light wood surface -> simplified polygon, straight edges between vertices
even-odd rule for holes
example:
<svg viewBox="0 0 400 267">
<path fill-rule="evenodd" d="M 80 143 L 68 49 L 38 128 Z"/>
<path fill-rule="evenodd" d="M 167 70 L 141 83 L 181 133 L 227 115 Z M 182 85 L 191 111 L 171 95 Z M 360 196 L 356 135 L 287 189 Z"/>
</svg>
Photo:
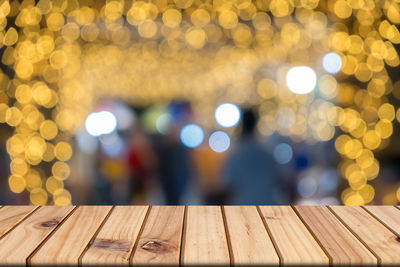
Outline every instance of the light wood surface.
<svg viewBox="0 0 400 267">
<path fill-rule="evenodd" d="M 132 264 L 136 265 L 151 264 L 165 264 L 174 265 L 179 264 L 183 224 L 184 212 L 184 206 L 153 206 L 151 209 L 142 233 L 139 239 L 138 245 L 132 259 Z"/>
<path fill-rule="evenodd" d="M 260 211 L 267 226 L 272 236 L 280 238 L 274 238 L 278 252 L 284 264 L 308 264 L 306 265 L 316 264 L 320 265 L 329 263 L 329 259 L 301 221 L 291 207 L 285 206 L 260 206 Z"/>
<path fill-rule="evenodd" d="M 115 207 L 107 221 L 103 226 L 96 237 L 90 245 L 88 249 L 82 258 L 82 264 L 95 264 L 97 261 L 105 264 L 129 265 L 130 256 L 144 220 L 148 207 L 144 206 L 119 206 Z"/>
<path fill-rule="evenodd" d="M 232 261 L 235 265 L 238 264 L 279 264 L 279 258 L 277 253 L 265 227 L 261 218 L 255 206 L 226 206 L 224 208 L 229 235 L 231 243 L 232 253 Z"/>
<path fill-rule="evenodd" d="M 0 249 L 1 253 L 0 258 L 0 264 L 25 264 L 25 259 L 32 253 L 39 243 L 41 243 L 68 214 L 72 211 L 73 207 L 61 207 L 51 206 L 53 207 L 40 208 L 33 214 L 16 226 L 16 228 L 3 238 L 0 241 Z"/>
<path fill-rule="evenodd" d="M 400 208 L 391 206 L 367 206 L 363 207 L 325 206 L 312 207 L 300 206 L 116 206 L 43 207 L 25 206 L 5 206 L 0 208 L 0 265 L 67 265 L 116 265 L 120 266 L 141 265 L 245 265 L 319 265 L 400 265 Z"/>
<path fill-rule="evenodd" d="M 0 209 L 0 237 L 4 236 L 4 235 L 21 221 L 32 213 L 38 207 L 30 206 L 5 206 Z"/>
<path fill-rule="evenodd" d="M 182 262 L 189 265 L 196 264 L 229 264 L 230 262 L 228 243 L 226 236 L 221 208 L 217 206 L 190 206 L 187 210 L 187 216 L 184 240 L 184 252 Z"/>
<path fill-rule="evenodd" d="M 350 231 L 332 214 L 327 207 L 313 207 L 299 206 L 295 208 L 299 215 L 318 241 L 323 249 L 328 255 L 333 264 L 353 265 L 368 264 L 377 264 L 377 259 Z"/>
<path fill-rule="evenodd" d="M 378 261 L 384 264 L 393 264 L 397 262 L 400 254 L 400 243 L 397 236 L 388 229 L 377 220 L 360 207 L 352 206 L 354 207 L 345 207 L 335 206 L 331 208 L 333 211 L 364 244 L 378 257 Z"/>
<path fill-rule="evenodd" d="M 79 257 L 87 246 L 93 236 L 111 209 L 109 206 L 81 206 L 73 212 L 73 213 L 59 228 L 45 244 L 30 258 L 30 262 L 33 266 L 35 264 L 44 265 L 50 262 L 58 264 L 77 264 Z"/>
<path fill-rule="evenodd" d="M 365 206 L 364 209 L 366 209 L 370 214 L 376 218 L 382 223 L 399 236 L 400 236 L 400 211 L 398 208 L 391 206 Z"/>
</svg>

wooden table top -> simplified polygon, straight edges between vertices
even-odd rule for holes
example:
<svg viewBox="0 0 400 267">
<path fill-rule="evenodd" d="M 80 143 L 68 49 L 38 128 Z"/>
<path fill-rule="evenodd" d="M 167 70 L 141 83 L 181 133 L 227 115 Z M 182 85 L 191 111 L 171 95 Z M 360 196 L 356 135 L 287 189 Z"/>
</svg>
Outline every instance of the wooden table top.
<svg viewBox="0 0 400 267">
<path fill-rule="evenodd" d="M 27 206 L 5 206 L 0 208 L 0 264 L 110 264 L 114 265 L 159 264 L 270 264 L 274 265 L 283 264 L 366 264 L 371 265 L 400 263 L 400 209 L 392 206 L 366 206 L 362 207 L 326 206 L 311 207 L 305 206 L 186 206 L 66 206 L 62 207 L 48 206 L 43 207 Z"/>
</svg>

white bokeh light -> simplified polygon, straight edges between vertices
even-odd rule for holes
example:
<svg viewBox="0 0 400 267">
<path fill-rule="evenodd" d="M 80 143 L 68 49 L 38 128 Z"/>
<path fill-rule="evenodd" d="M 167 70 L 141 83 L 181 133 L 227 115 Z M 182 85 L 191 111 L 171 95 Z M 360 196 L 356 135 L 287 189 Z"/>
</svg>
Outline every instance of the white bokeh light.
<svg viewBox="0 0 400 267">
<path fill-rule="evenodd" d="M 331 74 L 335 74 L 339 72 L 342 66 L 342 62 L 341 57 L 337 54 L 333 52 L 330 52 L 325 55 L 322 60 L 322 65 L 325 71 Z"/>
<path fill-rule="evenodd" d="M 317 77 L 315 72 L 312 68 L 305 66 L 295 66 L 297 67 L 293 67 L 287 72 L 286 77 L 286 82 L 289 89 L 291 91 L 296 94 L 305 94 L 309 93 L 313 91 L 316 85 L 317 81 Z"/>
<path fill-rule="evenodd" d="M 229 147 L 230 145 L 230 139 L 229 135 L 222 131 L 217 131 L 213 133 L 212 133 L 209 138 L 209 145 L 212 150 L 219 153 L 225 152 Z"/>
<path fill-rule="evenodd" d="M 220 126 L 229 128 L 234 126 L 239 122 L 240 118 L 240 112 L 239 108 L 235 105 L 231 103 L 225 103 L 218 106 L 215 111 L 215 118 L 217 122 Z"/>
<path fill-rule="evenodd" d="M 99 136 L 105 134 L 109 134 L 113 132 L 117 127 L 117 120 L 113 113 L 112 113 L 108 111 L 102 111 L 98 112 L 94 112 L 88 115 L 85 122 L 85 127 L 88 133 L 93 136 Z"/>
<path fill-rule="evenodd" d="M 182 128 L 182 129 L 180 133 L 180 138 L 183 144 L 188 147 L 193 148 L 194 148 L 198 146 L 203 142 L 204 138 L 204 133 L 202 129 L 197 125 L 193 124 L 189 124 Z"/>
</svg>

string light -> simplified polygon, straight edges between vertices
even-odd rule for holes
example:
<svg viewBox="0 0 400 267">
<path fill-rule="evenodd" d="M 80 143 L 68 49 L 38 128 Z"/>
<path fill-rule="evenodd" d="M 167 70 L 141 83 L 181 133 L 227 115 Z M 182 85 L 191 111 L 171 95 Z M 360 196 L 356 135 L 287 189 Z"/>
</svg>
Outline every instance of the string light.
<svg viewBox="0 0 400 267">
<path fill-rule="evenodd" d="M 334 146 L 343 159 L 337 168 L 350 186 L 341 193 L 342 202 L 349 205 L 360 205 L 373 201 L 375 190 L 368 182 L 378 176 L 380 166 L 373 153 L 387 145 L 393 132 L 394 117 L 400 117 L 388 100 L 388 95 L 399 96 L 399 82 L 395 83 L 389 78 L 386 67 L 398 67 L 400 62 L 394 44 L 400 44 L 400 35 L 397 26 L 400 22 L 399 2 L 387 0 L 373 2 L 340 0 L 332 1 L 218 1 L 212 3 L 196 1 L 153 2 L 112 0 L 104 2 L 93 1 L 92 5 L 79 1 L 13 1 L 1 0 L 0 5 L 0 28 L 4 49 L 1 62 L 16 74 L 0 73 L 0 121 L 15 129 L 13 136 L 7 140 L 7 150 L 13 163 L 9 184 L 13 193 L 29 192 L 32 204 L 43 205 L 48 203 L 63 205 L 71 203 L 71 195 L 64 187 L 64 183 L 55 183 L 54 179 L 67 179 L 70 171 L 67 160 L 72 152 L 71 147 L 64 145 L 77 133 L 99 98 L 120 98 L 134 105 L 147 105 L 173 99 L 185 99 L 192 104 L 195 117 L 204 129 L 212 129 L 214 122 L 204 115 L 213 113 L 222 93 L 225 100 L 233 103 L 258 105 L 260 120 L 257 129 L 265 137 L 277 132 L 297 142 L 304 141 L 311 143 L 331 140 L 338 133 Z M 327 73 L 318 74 L 318 94 L 313 92 L 317 81 L 314 69 L 298 66 L 316 66 L 325 54 L 322 66 Z M 302 70 L 287 82 L 288 66 L 295 66 L 291 70 Z M 42 162 L 51 164 L 52 173 L 45 174 Z"/>
</svg>

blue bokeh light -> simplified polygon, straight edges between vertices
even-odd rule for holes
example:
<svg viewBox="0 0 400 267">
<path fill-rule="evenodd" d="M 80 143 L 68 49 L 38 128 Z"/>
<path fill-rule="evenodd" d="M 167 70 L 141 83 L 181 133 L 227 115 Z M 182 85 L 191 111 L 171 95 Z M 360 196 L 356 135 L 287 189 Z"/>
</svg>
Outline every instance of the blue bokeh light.
<svg viewBox="0 0 400 267">
<path fill-rule="evenodd" d="M 198 125 L 194 124 L 189 124 L 182 128 L 182 129 L 180 133 L 180 138 L 183 144 L 188 147 L 190 148 L 194 148 L 198 146 L 203 142 L 204 138 L 204 133 L 202 129 Z"/>
</svg>

